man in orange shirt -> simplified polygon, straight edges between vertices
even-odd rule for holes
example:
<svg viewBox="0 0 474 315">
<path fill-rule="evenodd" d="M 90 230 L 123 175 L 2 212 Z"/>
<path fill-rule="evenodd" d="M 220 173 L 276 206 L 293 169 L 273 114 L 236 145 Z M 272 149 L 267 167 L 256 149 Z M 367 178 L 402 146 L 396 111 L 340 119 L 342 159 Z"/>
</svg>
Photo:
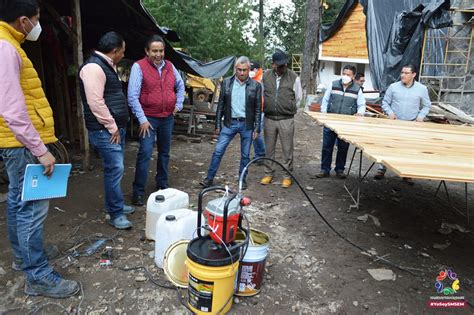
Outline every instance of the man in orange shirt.
<svg viewBox="0 0 474 315">
<path fill-rule="evenodd" d="M 264 120 L 263 109 L 264 104 L 263 103 L 263 96 L 262 98 L 262 108 L 261 125 L 262 131 L 257 138 L 253 140 L 254 152 L 254 158 L 258 158 L 265 157 L 265 145 L 263 133 L 263 124 Z M 258 62 L 254 61 L 251 61 L 250 66 L 250 71 L 249 76 L 254 80 L 260 83 L 262 79 L 263 75 L 263 70 Z M 259 166 L 263 165 L 263 160 L 258 161 L 254 163 Z"/>
</svg>

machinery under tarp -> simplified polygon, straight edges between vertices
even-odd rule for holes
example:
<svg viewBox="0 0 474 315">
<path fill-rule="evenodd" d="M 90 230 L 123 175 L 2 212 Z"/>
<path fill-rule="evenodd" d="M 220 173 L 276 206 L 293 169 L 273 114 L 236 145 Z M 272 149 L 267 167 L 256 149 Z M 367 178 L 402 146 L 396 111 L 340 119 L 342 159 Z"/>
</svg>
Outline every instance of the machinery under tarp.
<svg viewBox="0 0 474 315">
<path fill-rule="evenodd" d="M 179 41 L 179 36 L 173 31 L 163 27 L 160 27 L 152 16 L 139 0 L 80 0 L 81 10 L 83 42 L 83 47 L 86 54 L 95 48 L 101 35 L 108 31 L 115 31 L 124 36 L 126 43 L 126 59 L 137 60 L 144 56 L 144 45 L 149 36 L 156 34 L 164 37 L 167 43 L 165 53 L 165 58 L 171 61 L 179 70 L 202 77 L 211 78 L 218 78 L 224 75 L 233 64 L 235 57 L 230 56 L 207 63 L 203 63 L 181 52 L 174 50 L 169 43 Z"/>
<path fill-rule="evenodd" d="M 372 82 L 374 87 L 384 92 L 390 84 L 398 80 L 401 68 L 405 63 L 415 64 L 419 69 L 423 42 L 424 27 L 436 29 L 450 26 L 452 22 L 447 10 L 450 8 L 450 0 L 359 0 L 366 15 L 366 29 L 369 58 L 372 73 Z M 321 41 L 326 40 L 332 36 L 344 22 L 345 18 L 358 0 L 347 0 L 333 25 L 321 27 Z M 435 50 L 430 55 L 443 55 L 442 45 L 433 45 L 428 48 Z M 390 29 L 387 25 L 391 25 Z"/>
</svg>

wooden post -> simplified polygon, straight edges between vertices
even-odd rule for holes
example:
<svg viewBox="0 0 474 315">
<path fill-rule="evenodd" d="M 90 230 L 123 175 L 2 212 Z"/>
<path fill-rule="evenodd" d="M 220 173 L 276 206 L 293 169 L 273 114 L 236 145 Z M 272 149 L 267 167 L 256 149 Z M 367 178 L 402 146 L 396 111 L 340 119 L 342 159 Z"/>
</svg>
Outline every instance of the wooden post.
<svg viewBox="0 0 474 315">
<path fill-rule="evenodd" d="M 86 131 L 84 118 L 83 111 L 83 106 L 80 94 L 80 88 L 78 79 L 76 79 L 76 97 L 77 109 L 78 123 L 79 129 L 78 127 L 80 142 L 80 147 L 83 154 L 82 166 L 86 171 L 89 167 L 90 161 L 90 153 L 88 136 Z M 80 0 L 72 0 L 74 15 L 74 24 L 75 32 L 77 36 L 73 41 L 74 62 L 77 69 L 82 65 L 83 61 L 82 31 L 81 21 L 81 17 Z"/>
</svg>

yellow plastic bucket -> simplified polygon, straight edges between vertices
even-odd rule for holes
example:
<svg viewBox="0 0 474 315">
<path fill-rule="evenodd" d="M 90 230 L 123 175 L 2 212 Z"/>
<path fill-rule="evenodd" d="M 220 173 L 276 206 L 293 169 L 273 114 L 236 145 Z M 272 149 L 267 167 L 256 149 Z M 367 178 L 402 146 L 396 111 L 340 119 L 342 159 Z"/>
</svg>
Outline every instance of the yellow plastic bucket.
<svg viewBox="0 0 474 315">
<path fill-rule="evenodd" d="M 207 237 L 193 239 L 188 246 L 186 264 L 189 272 L 188 293 L 189 298 L 188 304 L 192 311 L 197 314 L 224 314 L 228 312 L 232 306 L 235 280 L 239 265 L 240 251 L 238 248 L 230 253 L 220 245 L 216 244 L 208 235 Z"/>
</svg>

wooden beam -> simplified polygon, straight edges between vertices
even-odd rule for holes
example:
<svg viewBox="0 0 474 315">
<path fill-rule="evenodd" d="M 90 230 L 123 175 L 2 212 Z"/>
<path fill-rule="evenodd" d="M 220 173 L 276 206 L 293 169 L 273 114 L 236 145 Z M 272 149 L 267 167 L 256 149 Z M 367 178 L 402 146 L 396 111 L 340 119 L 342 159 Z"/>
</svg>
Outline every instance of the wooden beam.
<svg viewBox="0 0 474 315">
<path fill-rule="evenodd" d="M 83 158 L 82 163 L 83 169 L 88 169 L 90 162 L 90 152 L 88 136 L 85 125 L 84 117 L 83 112 L 83 106 L 80 94 L 80 88 L 79 81 L 76 76 L 76 98 L 79 132 L 80 144 L 81 150 L 83 154 Z M 74 24 L 75 33 L 76 35 L 73 40 L 73 46 L 74 62 L 78 70 L 83 63 L 82 29 L 81 14 L 80 4 L 80 0 L 71 0 L 73 8 Z"/>
</svg>

